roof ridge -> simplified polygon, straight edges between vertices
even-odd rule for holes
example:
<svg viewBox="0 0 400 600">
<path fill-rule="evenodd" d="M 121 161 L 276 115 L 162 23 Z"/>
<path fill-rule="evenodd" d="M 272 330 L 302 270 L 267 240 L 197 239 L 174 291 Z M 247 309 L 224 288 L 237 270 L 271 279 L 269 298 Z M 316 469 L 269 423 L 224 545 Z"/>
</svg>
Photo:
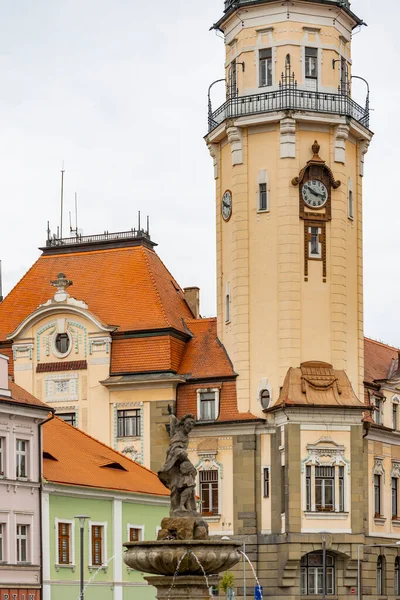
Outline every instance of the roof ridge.
<svg viewBox="0 0 400 600">
<path fill-rule="evenodd" d="M 395 346 L 390 345 L 380 341 L 364 336 L 364 340 L 366 340 L 378 345 L 398 351 L 400 351 L 400 348 Z"/>
<path fill-rule="evenodd" d="M 71 428 L 75 431 L 77 431 L 85 436 L 90 439 L 98 443 L 105 448 L 118 456 L 122 458 L 130 464 L 136 465 L 138 467 L 155 476 L 157 476 L 157 474 L 143 465 L 134 461 L 133 461 L 117 450 L 109 446 L 108 445 L 75 426 L 71 425 L 55 415 L 55 420 L 62 422 L 66 426 Z"/>
<path fill-rule="evenodd" d="M 186 322 L 203 322 L 216 321 L 217 319 L 216 315 L 215 317 L 200 317 L 196 319 L 196 318 L 185 319 Z"/>
<path fill-rule="evenodd" d="M 113 247 L 107 248 L 99 248 L 96 250 L 88 250 L 84 251 L 68 252 L 68 254 L 50 254 L 42 253 L 39 257 L 39 259 L 53 259 L 56 257 L 63 256 L 63 257 L 67 256 L 69 257 L 74 256 L 89 255 L 98 254 L 106 252 L 113 252 L 130 251 L 142 248 L 144 247 L 138 245 L 137 246 L 117 247 L 118 248 Z M 149 248 L 145 248 L 157 256 L 157 253 Z"/>
<path fill-rule="evenodd" d="M 152 270 L 150 263 L 150 262 L 146 253 L 144 253 L 146 263 L 148 267 L 149 275 L 150 273 L 150 278 L 153 284 L 161 309 L 162 313 L 164 316 L 166 323 L 171 327 L 173 327 L 168 318 L 163 305 L 161 298 Z M 164 268 L 165 266 L 161 259 L 158 257 L 161 262 L 163 264 Z"/>
</svg>

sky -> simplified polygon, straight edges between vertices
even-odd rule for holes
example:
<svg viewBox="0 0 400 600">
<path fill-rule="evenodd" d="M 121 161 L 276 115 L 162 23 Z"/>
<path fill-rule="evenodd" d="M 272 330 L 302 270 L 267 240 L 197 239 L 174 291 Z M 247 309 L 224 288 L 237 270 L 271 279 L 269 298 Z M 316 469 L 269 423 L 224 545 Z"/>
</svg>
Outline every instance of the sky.
<svg viewBox="0 0 400 600">
<path fill-rule="evenodd" d="M 0 182 L 1 214 L 0 257 L 3 273 L 3 294 L 9 292 L 40 254 L 38 247 L 45 244 L 47 221 L 54 232 L 60 220 L 60 172 L 64 160 L 65 178 L 64 235 L 69 233 L 69 211 L 74 211 L 74 193 L 78 194 L 78 223 L 84 234 L 126 230 L 137 225 L 137 211 L 150 216 L 151 237 L 158 243 L 158 253 L 182 287 L 194 285 L 201 287 L 201 311 L 204 316 L 215 315 L 215 226 L 213 165 L 204 141 L 207 122 L 207 88 L 211 82 L 223 76 L 224 46 L 220 34 L 208 29 L 222 14 L 223 0 L 187 1 L 179 0 L 143 2 L 128 0 L 27 0 L 4 0 L 0 6 L 0 70 L 2 77 L 0 100 Z M 399 254 L 400 197 L 398 191 L 400 121 L 398 114 L 400 85 L 397 77 L 400 49 L 397 24 L 400 13 L 399 0 L 353 0 L 352 9 L 368 24 L 353 36 L 353 74 L 367 78 L 371 89 L 371 129 L 376 133 L 366 157 L 364 184 L 364 266 L 365 332 L 368 336 L 400 347 L 400 326 L 397 322 L 397 300 L 400 295 Z M 363 105 L 365 98 L 364 83 L 354 84 L 355 99 Z M 216 87 L 213 97 L 214 107 L 222 103 L 223 89 Z"/>
</svg>

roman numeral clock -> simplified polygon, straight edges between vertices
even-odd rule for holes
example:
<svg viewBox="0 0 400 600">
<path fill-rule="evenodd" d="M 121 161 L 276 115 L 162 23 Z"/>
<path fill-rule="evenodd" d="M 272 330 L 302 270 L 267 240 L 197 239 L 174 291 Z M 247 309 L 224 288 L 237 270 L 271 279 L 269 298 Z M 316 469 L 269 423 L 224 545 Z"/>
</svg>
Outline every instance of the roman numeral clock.
<svg viewBox="0 0 400 600">
<path fill-rule="evenodd" d="M 299 216 L 304 222 L 304 279 L 308 282 L 309 266 L 309 261 L 322 261 L 322 281 L 326 282 L 327 273 L 326 260 L 326 223 L 331 221 L 331 191 L 339 187 L 342 183 L 336 180 L 331 170 L 319 156 L 320 146 L 316 140 L 312 146 L 313 157 L 300 172 L 299 176 L 292 179 L 292 185 L 299 186 Z"/>
</svg>

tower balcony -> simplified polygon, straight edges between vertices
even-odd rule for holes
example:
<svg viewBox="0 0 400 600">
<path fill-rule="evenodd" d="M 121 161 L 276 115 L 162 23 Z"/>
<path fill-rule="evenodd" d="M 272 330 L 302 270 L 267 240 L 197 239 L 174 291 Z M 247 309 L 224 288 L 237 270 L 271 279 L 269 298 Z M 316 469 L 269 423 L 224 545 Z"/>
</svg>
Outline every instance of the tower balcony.
<svg viewBox="0 0 400 600">
<path fill-rule="evenodd" d="M 225 0 L 224 5 L 224 13 L 234 8 L 238 8 L 245 5 L 252 4 L 260 4 L 269 0 Z M 309 0 L 312 1 L 317 1 L 324 4 L 335 4 L 343 8 L 350 9 L 350 0 Z"/>
<path fill-rule="evenodd" d="M 368 100 L 364 108 L 354 101 L 347 90 L 344 92 L 340 90 L 336 93 L 331 93 L 316 91 L 311 91 L 299 88 L 293 77 L 288 78 L 283 76 L 277 89 L 270 91 L 247 95 L 233 95 L 228 100 L 213 112 L 209 106 L 208 121 L 208 132 L 212 131 L 227 119 L 286 110 L 332 114 L 353 119 L 368 129 L 369 125 L 369 104 Z"/>
</svg>

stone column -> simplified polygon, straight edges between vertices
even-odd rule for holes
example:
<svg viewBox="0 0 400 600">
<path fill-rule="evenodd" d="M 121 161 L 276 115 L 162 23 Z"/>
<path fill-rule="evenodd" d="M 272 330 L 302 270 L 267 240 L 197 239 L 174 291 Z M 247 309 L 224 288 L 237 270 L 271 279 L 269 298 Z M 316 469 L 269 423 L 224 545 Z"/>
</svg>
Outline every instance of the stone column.
<svg viewBox="0 0 400 600">
<path fill-rule="evenodd" d="M 157 600 L 210 600 L 210 593 L 203 576 L 183 576 L 175 577 L 174 585 L 172 576 L 149 576 L 145 577 L 146 581 L 157 589 Z M 210 586 L 218 585 L 219 580 L 219 576 L 211 576 L 207 578 Z M 171 590 L 172 583 L 173 585 Z"/>
</svg>

